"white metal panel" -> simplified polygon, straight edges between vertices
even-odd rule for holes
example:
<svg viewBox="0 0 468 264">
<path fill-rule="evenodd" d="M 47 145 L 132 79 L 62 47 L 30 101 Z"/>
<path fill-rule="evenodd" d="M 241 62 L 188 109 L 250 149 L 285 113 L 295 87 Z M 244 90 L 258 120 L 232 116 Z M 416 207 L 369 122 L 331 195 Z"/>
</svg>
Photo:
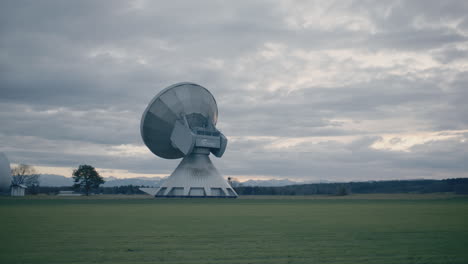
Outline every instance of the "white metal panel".
<svg viewBox="0 0 468 264">
<path fill-rule="evenodd" d="M 159 190 L 160 188 L 158 187 L 156 188 L 138 188 L 142 191 L 150 195 L 155 196 Z"/>
<path fill-rule="evenodd" d="M 182 161 L 171 175 L 161 186 L 161 188 L 166 188 L 171 191 L 174 188 L 182 188 L 187 191 L 194 187 L 204 188 L 207 196 L 214 196 L 237 197 L 237 195 L 225 179 L 219 173 L 212 163 L 208 155 L 204 154 L 192 153 L 184 158 Z M 164 195 L 159 192 L 157 196 L 177 196 L 167 191 Z M 213 192 L 213 189 L 217 189 L 222 190 L 219 192 Z M 224 191 L 229 188 L 233 192 Z M 185 191 L 184 195 L 187 195 Z"/>
</svg>

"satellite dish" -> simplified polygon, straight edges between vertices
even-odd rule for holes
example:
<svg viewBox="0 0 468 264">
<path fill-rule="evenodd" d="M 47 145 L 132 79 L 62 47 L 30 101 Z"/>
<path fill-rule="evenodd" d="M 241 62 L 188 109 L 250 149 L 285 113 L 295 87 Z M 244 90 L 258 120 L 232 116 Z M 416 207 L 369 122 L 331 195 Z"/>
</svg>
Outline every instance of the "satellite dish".
<svg viewBox="0 0 468 264">
<path fill-rule="evenodd" d="M 12 179 L 11 172 L 10 164 L 5 154 L 1 152 L 0 153 L 0 193 L 4 193 L 8 192 L 11 184 Z"/>
<path fill-rule="evenodd" d="M 140 188 L 144 192 L 157 197 L 227 197 L 234 198 L 238 195 L 216 169 L 209 158 L 210 153 L 220 158 L 224 153 L 227 145 L 227 139 L 215 126 L 217 122 L 218 114 L 217 104 L 213 96 L 205 87 L 192 83 L 185 82 L 172 85 L 164 89 L 156 95 L 144 111 L 141 121 L 140 130 L 142 138 L 146 146 L 156 155 L 162 158 L 169 159 L 183 158 L 177 168 L 159 188 Z"/>
</svg>

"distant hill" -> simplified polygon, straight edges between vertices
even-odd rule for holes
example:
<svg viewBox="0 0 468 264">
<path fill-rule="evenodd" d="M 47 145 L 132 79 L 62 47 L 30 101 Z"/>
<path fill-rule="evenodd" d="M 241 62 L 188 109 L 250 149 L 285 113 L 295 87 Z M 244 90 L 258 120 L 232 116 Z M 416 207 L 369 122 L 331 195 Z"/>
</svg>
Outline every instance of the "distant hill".
<svg viewBox="0 0 468 264">
<path fill-rule="evenodd" d="M 128 185 L 141 186 L 146 186 L 157 187 L 161 185 L 161 183 L 167 178 L 155 177 L 150 177 L 128 178 L 121 178 L 109 177 L 104 179 L 106 181 L 103 185 L 103 187 L 107 187 L 124 186 Z"/>
<path fill-rule="evenodd" d="M 41 174 L 39 179 L 40 183 L 40 186 L 60 187 L 63 186 L 69 186 L 73 185 L 73 181 L 72 178 L 63 176 L 62 175 L 48 174 Z"/>
<path fill-rule="evenodd" d="M 252 186 L 271 187 L 275 187 L 293 185 L 303 184 L 312 183 L 328 183 L 328 181 L 321 181 L 317 182 L 309 181 L 295 181 L 287 179 L 274 179 L 270 180 L 249 180 L 242 182 L 238 183 L 238 186 Z"/>
<path fill-rule="evenodd" d="M 106 177 L 104 178 L 106 182 L 101 186 L 106 187 L 111 187 L 132 185 L 137 186 L 145 186 L 158 187 L 167 178 L 157 177 L 149 177 L 127 178 Z M 274 179 L 272 180 L 249 180 L 239 183 L 239 186 L 252 186 L 275 187 L 293 185 L 311 183 L 313 182 L 303 182 L 286 179 L 278 180 Z M 40 179 L 40 186 L 56 187 L 69 186 L 73 185 L 73 181 L 71 177 L 66 177 L 61 175 L 49 174 L 41 174 Z M 327 181 L 325 181 L 319 181 L 323 183 Z"/>
<path fill-rule="evenodd" d="M 108 177 L 104 178 L 106 182 L 101 186 L 106 187 L 110 187 L 131 185 L 144 186 L 150 186 L 155 187 L 160 186 L 161 182 L 166 178 L 156 177 L 152 177 L 130 178 L 122 178 Z M 54 187 L 71 186 L 73 185 L 73 181 L 71 177 L 66 177 L 61 175 L 47 174 L 41 174 L 40 179 L 40 185 L 43 186 Z"/>
</svg>

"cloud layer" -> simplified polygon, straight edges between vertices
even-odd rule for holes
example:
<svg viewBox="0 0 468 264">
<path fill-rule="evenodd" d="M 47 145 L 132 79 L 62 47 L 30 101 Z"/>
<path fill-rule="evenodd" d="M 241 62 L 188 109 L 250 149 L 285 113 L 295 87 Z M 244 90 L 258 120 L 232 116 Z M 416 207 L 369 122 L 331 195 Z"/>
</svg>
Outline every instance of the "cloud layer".
<svg viewBox="0 0 468 264">
<path fill-rule="evenodd" d="M 214 161 L 224 174 L 245 178 L 283 178 L 317 180 L 360 180 L 467 177 L 468 151 L 468 4 L 464 1 L 327 1 L 238 1 L 234 2 L 190 1 L 117 1 L 107 2 L 85 1 L 4 1 L 0 5 L 0 149 L 15 163 L 27 163 L 45 167 L 74 167 L 84 162 L 109 171 L 126 171 L 137 174 L 169 174 L 177 162 L 156 158 L 144 147 L 139 134 L 139 122 L 143 111 L 153 96 L 164 87 L 180 81 L 192 81 L 207 87 L 217 99 L 219 110 L 219 127 L 230 139 L 225 157 Z"/>
</svg>

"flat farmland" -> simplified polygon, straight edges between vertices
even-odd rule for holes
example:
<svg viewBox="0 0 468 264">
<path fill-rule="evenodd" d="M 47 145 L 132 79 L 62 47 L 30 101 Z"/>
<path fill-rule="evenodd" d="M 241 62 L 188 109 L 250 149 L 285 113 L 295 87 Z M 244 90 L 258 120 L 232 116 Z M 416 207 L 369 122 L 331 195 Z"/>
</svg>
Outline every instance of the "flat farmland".
<svg viewBox="0 0 468 264">
<path fill-rule="evenodd" d="M 148 199 L 144 196 L 129 197 L 125 196 L 66 197 L 0 198 L 0 263 L 240 263 L 468 263 L 468 200 L 467 196 L 439 195 L 352 195 L 343 198 L 326 196 L 318 197 L 243 197 L 239 199 Z"/>
</svg>

